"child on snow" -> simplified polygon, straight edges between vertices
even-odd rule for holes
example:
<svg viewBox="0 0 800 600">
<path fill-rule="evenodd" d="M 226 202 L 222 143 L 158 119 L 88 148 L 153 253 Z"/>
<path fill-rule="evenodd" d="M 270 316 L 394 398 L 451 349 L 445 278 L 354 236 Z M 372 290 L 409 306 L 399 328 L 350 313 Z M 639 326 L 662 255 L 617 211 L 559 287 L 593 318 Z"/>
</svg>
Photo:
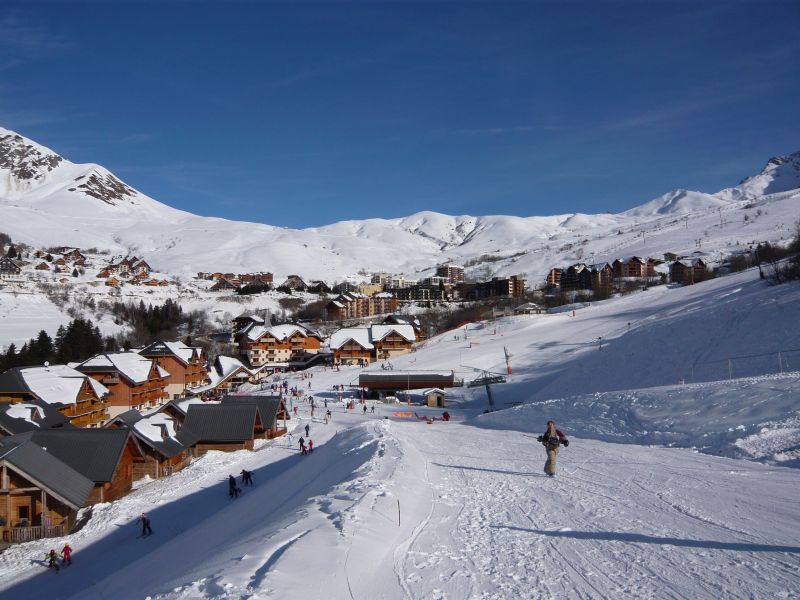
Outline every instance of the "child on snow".
<svg viewBox="0 0 800 600">
<path fill-rule="evenodd" d="M 71 565 L 71 556 L 72 550 L 69 543 L 65 543 L 65 544 L 61 552 L 62 558 L 62 563 L 67 566 Z"/>
<path fill-rule="evenodd" d="M 58 561 L 58 555 L 55 550 L 56 549 L 51 549 L 46 555 L 46 559 L 48 562 L 48 568 L 54 568 L 57 574 L 59 570 Z"/>
</svg>

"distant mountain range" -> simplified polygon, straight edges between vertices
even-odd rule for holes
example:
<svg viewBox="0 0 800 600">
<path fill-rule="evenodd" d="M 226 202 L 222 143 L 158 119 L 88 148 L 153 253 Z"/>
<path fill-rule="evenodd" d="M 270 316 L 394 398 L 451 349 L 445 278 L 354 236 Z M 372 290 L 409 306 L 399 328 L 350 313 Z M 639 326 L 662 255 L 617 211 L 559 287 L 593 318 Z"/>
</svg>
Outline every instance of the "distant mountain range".
<svg viewBox="0 0 800 600">
<path fill-rule="evenodd" d="M 158 271 L 188 277 L 199 271 L 272 271 L 278 277 L 295 273 L 307 279 L 342 280 L 378 270 L 418 277 L 430 273 L 435 265 L 449 260 L 467 266 L 467 274 L 476 277 L 526 273 L 531 283 L 540 281 L 550 267 L 579 262 L 600 262 L 634 254 L 658 256 L 665 252 L 686 254 L 700 250 L 713 259 L 757 241 L 778 241 L 789 238 L 793 222 L 800 217 L 800 152 L 770 159 L 762 172 L 716 194 L 677 189 L 631 210 L 616 214 L 572 214 L 538 217 L 447 215 L 425 211 L 400 219 L 374 219 L 338 222 L 324 227 L 294 229 L 199 216 L 167 206 L 139 192 L 97 164 L 74 164 L 52 151 L 12 131 L 0 128 L 0 229 L 16 240 L 42 247 L 58 245 L 105 248 L 115 253 L 134 253 L 145 258 Z"/>
</svg>

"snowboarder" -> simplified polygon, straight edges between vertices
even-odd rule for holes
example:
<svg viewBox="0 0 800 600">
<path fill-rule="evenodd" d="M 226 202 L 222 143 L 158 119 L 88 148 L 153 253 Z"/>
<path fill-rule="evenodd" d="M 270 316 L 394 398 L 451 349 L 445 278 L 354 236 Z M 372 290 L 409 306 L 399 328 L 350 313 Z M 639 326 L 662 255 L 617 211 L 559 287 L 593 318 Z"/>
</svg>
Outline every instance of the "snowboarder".
<svg viewBox="0 0 800 600">
<path fill-rule="evenodd" d="M 46 555 L 45 559 L 48 561 L 47 568 L 54 568 L 57 574 L 59 571 L 58 559 L 58 555 L 55 550 L 56 549 L 51 549 Z"/>
<path fill-rule="evenodd" d="M 229 482 L 229 496 L 234 499 L 237 498 L 240 491 L 236 484 L 236 481 L 233 475 L 229 475 L 228 484 Z"/>
<path fill-rule="evenodd" d="M 309 437 L 308 444 L 308 452 L 309 454 L 313 452 L 313 439 L 312 441 Z"/>
<path fill-rule="evenodd" d="M 299 440 L 299 443 L 301 454 L 306 456 L 307 452 L 305 441 L 303 437 L 301 436 Z"/>
<path fill-rule="evenodd" d="M 544 445 L 547 455 L 547 460 L 545 464 L 544 471 L 549 477 L 554 477 L 556 473 L 556 464 L 559 448 L 562 443 L 567 448 L 570 442 L 563 433 L 557 429 L 554 421 L 551 420 L 547 422 L 547 431 L 536 439 Z"/>
<path fill-rule="evenodd" d="M 307 437 L 309 436 L 310 428 L 309 424 L 306 424 L 304 429 Z"/>
<path fill-rule="evenodd" d="M 61 552 L 62 558 L 62 563 L 65 567 L 71 565 L 71 556 L 72 550 L 69 543 L 65 543 L 65 544 Z"/>
<path fill-rule="evenodd" d="M 150 524 L 150 520 L 146 513 L 142 513 L 138 520 L 137 518 L 137 523 L 141 523 L 142 527 L 142 533 L 140 537 L 144 537 L 144 536 L 152 534 L 152 530 Z"/>
</svg>

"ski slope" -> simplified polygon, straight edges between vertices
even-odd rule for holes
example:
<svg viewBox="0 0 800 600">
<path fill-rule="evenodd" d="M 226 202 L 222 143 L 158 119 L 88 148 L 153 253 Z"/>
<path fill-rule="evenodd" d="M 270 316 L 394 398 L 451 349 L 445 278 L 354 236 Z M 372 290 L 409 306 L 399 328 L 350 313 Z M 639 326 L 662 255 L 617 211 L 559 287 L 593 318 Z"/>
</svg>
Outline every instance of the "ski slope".
<svg viewBox="0 0 800 600">
<path fill-rule="evenodd" d="M 115 503 L 96 505 L 86 526 L 63 539 L 37 541 L 12 547 L 0 554 L 0 598 L 150 598 L 154 600 L 301 598 L 369 599 L 558 598 L 791 598 L 800 596 L 800 471 L 795 469 L 800 442 L 800 373 L 791 369 L 731 380 L 676 383 L 685 373 L 685 358 L 709 360 L 781 347 L 797 339 L 800 285 L 767 286 L 751 271 L 689 287 L 649 289 L 637 303 L 628 296 L 564 314 L 509 318 L 474 324 L 432 339 L 413 354 L 391 360 L 394 368 L 455 369 L 462 378 L 504 369 L 503 346 L 511 352 L 513 372 L 506 384 L 493 386 L 497 412 L 483 414 L 487 396 L 481 387 L 449 390 L 451 421 L 428 424 L 397 412 L 439 415 L 442 410 L 378 404 L 374 413 L 347 412 L 331 388 L 356 382 L 360 368 L 314 369 L 310 393 L 333 406 L 333 421 L 327 425 L 310 417 L 308 404 L 300 402 L 294 437 L 259 443 L 255 452 L 209 453 L 173 477 L 140 483 L 134 492 Z M 545 452 L 533 438 L 552 417 L 573 442 L 560 452 L 558 477 L 543 477 Z M 57 575 L 44 567 L 44 552 L 67 541 L 74 547 L 73 564 Z M 236 500 L 228 499 L 226 477 L 252 469 L 256 485 Z M 309 423 L 316 450 L 308 457 L 297 453 L 297 432 Z M 146 510 L 155 534 L 141 539 L 134 519 Z M 589 373 L 596 378 L 578 386 L 571 375 Z M 307 390 L 308 380 L 292 377 L 289 383 Z M 636 372 L 641 361 L 651 364 L 653 372 Z M 665 340 L 664 319 L 675 340 Z"/>
</svg>

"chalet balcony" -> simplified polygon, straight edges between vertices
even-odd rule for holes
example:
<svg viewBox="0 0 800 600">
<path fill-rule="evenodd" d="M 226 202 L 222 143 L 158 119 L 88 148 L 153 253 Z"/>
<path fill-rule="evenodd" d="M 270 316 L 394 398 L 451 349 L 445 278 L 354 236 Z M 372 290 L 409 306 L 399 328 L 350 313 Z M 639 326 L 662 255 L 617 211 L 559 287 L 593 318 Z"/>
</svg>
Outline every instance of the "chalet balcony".
<svg viewBox="0 0 800 600">
<path fill-rule="evenodd" d="M 22 543 L 45 538 L 62 537 L 69 533 L 73 523 L 71 519 L 64 519 L 61 523 L 41 526 L 22 526 L 18 524 L 3 529 L 2 536 L 3 541 L 7 543 Z"/>
</svg>

